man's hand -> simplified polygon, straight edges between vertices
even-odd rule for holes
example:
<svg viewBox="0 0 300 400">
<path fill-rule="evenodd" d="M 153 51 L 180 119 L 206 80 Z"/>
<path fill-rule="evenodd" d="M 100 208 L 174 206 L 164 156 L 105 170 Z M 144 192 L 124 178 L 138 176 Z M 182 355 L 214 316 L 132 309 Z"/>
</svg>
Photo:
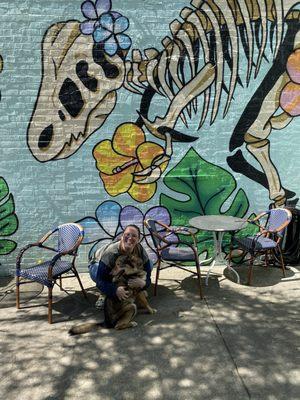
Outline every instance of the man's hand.
<svg viewBox="0 0 300 400">
<path fill-rule="evenodd" d="M 128 282 L 128 286 L 133 289 L 142 289 L 145 285 L 145 281 L 141 278 L 133 278 L 135 279 L 130 279 Z"/>
<path fill-rule="evenodd" d="M 116 296 L 117 296 L 119 300 L 125 300 L 127 299 L 129 294 L 127 290 L 126 290 L 124 286 L 119 286 L 116 291 Z"/>
</svg>

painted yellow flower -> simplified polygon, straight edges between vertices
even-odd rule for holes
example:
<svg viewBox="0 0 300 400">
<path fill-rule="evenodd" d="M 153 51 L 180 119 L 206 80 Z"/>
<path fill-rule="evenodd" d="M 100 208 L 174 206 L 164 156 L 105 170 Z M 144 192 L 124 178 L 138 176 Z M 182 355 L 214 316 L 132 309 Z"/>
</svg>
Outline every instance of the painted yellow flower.
<svg viewBox="0 0 300 400">
<path fill-rule="evenodd" d="M 142 129 L 133 123 L 123 123 L 116 130 L 111 141 L 107 140 L 102 141 L 96 145 L 93 151 L 93 155 L 96 161 L 97 168 L 100 172 L 100 177 L 108 194 L 114 196 L 127 192 L 135 200 L 141 202 L 146 202 L 156 193 L 157 182 L 147 183 L 143 183 L 143 177 L 133 175 L 151 166 L 154 159 L 165 154 L 164 148 L 156 143 L 145 141 L 145 135 Z M 162 173 L 167 166 L 168 162 L 166 161 L 159 166 Z"/>
</svg>

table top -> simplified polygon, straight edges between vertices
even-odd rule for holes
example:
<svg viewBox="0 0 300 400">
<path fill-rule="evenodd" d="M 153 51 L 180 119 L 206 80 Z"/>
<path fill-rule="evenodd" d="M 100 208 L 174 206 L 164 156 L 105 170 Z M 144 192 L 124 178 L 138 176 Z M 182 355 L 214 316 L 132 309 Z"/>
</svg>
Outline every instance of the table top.
<svg viewBox="0 0 300 400">
<path fill-rule="evenodd" d="M 221 215 L 207 215 L 195 217 L 189 220 L 189 224 L 194 227 L 202 230 L 211 231 L 224 232 L 237 231 L 243 228 L 247 225 L 247 222 L 243 219 L 237 217 Z"/>
</svg>

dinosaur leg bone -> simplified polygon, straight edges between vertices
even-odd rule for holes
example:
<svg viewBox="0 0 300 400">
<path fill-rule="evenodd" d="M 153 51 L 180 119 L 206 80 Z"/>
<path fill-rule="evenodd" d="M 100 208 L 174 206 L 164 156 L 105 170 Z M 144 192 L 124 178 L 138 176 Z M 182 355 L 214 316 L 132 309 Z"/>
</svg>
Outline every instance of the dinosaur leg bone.
<svg viewBox="0 0 300 400">
<path fill-rule="evenodd" d="M 270 157 L 270 143 L 268 139 L 273 127 L 272 125 L 276 120 L 275 113 L 279 107 L 279 97 L 281 91 L 289 79 L 287 74 L 283 73 L 269 92 L 264 99 L 261 106 L 259 114 L 253 124 L 249 127 L 245 136 L 246 148 L 258 161 L 266 175 L 269 187 L 269 198 L 274 201 L 275 205 L 279 206 L 285 203 L 285 192 L 281 184 L 279 174 Z M 280 128 L 278 123 L 277 128 Z"/>
</svg>

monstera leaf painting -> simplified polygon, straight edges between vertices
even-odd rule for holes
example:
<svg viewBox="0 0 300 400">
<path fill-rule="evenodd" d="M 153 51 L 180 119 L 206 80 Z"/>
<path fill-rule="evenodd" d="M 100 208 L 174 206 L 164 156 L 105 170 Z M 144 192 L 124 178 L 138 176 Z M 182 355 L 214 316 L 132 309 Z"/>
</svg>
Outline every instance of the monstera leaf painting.
<svg viewBox="0 0 300 400">
<path fill-rule="evenodd" d="M 229 172 L 222 168 L 206 161 L 192 148 L 191 148 L 182 159 L 164 178 L 164 182 L 167 187 L 177 193 L 173 197 L 162 194 L 160 198 L 160 204 L 168 209 L 172 217 L 172 221 L 173 225 L 188 226 L 190 219 L 197 216 L 206 215 L 229 215 L 238 217 L 242 217 L 246 214 L 249 204 L 246 193 L 240 188 L 235 195 L 233 193 L 237 187 L 235 179 Z M 197 234 L 197 240 L 199 252 L 204 254 L 209 257 L 212 255 L 213 243 L 211 232 L 199 231 Z M 226 236 L 224 240 L 226 243 Z"/>
<path fill-rule="evenodd" d="M 18 220 L 15 213 L 15 209 L 13 197 L 9 192 L 8 186 L 5 180 L 0 176 L 0 256 L 8 254 L 12 252 L 16 247 L 16 242 L 1 237 L 9 236 L 16 232 L 18 225 Z"/>
</svg>

